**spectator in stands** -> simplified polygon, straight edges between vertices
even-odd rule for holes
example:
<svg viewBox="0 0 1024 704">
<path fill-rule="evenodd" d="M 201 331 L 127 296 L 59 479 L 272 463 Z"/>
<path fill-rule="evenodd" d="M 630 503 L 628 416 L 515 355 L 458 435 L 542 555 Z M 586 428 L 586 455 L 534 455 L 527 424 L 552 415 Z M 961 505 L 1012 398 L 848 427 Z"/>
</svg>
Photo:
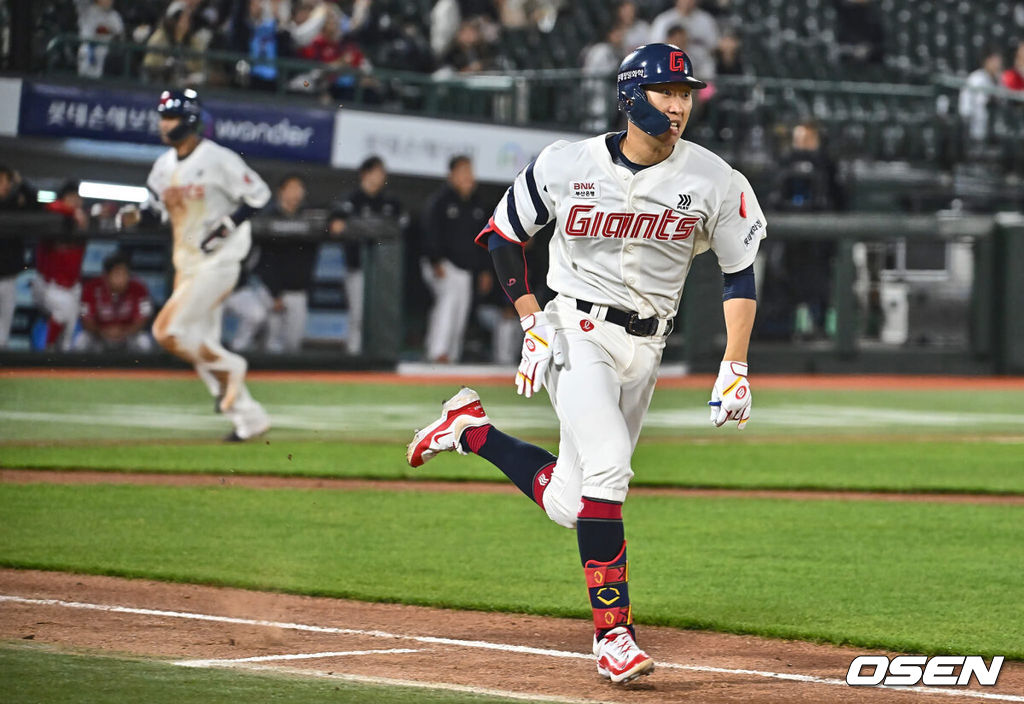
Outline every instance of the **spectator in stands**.
<svg viewBox="0 0 1024 704">
<path fill-rule="evenodd" d="M 863 64 L 881 64 L 884 58 L 885 36 L 885 26 L 880 8 L 874 0 L 835 0 L 836 22 L 836 40 L 844 57 Z"/>
<path fill-rule="evenodd" d="M 1001 79 L 1001 83 L 1005 88 L 1016 91 L 1024 91 L 1024 39 L 1018 42 L 1012 65 L 1003 72 Z"/>
<path fill-rule="evenodd" d="M 1002 55 L 998 49 L 990 48 L 983 53 L 982 65 L 968 76 L 959 96 L 959 114 L 965 123 L 969 140 L 975 143 L 982 143 L 987 139 L 989 131 L 989 116 L 988 105 L 991 98 L 990 89 L 998 87 L 1002 65 Z"/>
<path fill-rule="evenodd" d="M 297 52 L 309 46 L 319 35 L 329 10 L 327 3 L 322 0 L 296 0 L 288 28 L 292 38 L 294 47 Z"/>
<path fill-rule="evenodd" d="M 826 331 L 826 316 L 832 292 L 832 264 L 835 254 L 835 242 L 810 240 L 798 242 L 777 242 L 766 250 L 765 302 L 774 302 L 766 307 L 764 328 L 776 323 L 781 332 L 810 338 L 823 336 Z M 837 212 L 845 209 L 845 197 L 837 178 L 836 166 L 823 147 L 820 127 L 814 121 L 804 121 L 793 127 L 790 150 L 780 161 L 775 179 L 776 188 L 771 197 L 775 210 L 787 212 Z"/>
<path fill-rule="evenodd" d="M 717 75 L 744 75 L 746 71 L 742 62 L 741 51 L 741 41 L 735 33 L 731 31 L 724 33 L 714 53 Z"/>
<path fill-rule="evenodd" d="M 670 28 L 675 25 L 680 25 L 686 29 L 688 37 L 688 46 L 686 50 L 692 61 L 695 73 L 704 79 L 713 78 L 715 74 L 715 65 L 712 53 L 719 41 L 719 31 L 717 23 L 712 15 L 697 7 L 697 0 L 676 0 L 675 5 L 656 17 L 651 27 L 649 42 L 665 42 Z"/>
<path fill-rule="evenodd" d="M 437 0 L 430 13 L 430 44 L 435 56 L 441 59 L 449 52 L 464 22 L 473 22 L 480 36 L 480 41 L 486 44 L 494 44 L 498 40 L 501 19 L 496 3 L 492 0 Z"/>
<path fill-rule="evenodd" d="M 167 12 L 157 28 L 149 38 L 146 45 L 150 48 L 143 59 L 143 68 L 150 80 L 164 83 L 199 84 L 205 81 L 204 61 L 200 56 L 176 57 L 170 48 L 195 52 L 206 51 L 211 39 L 211 34 L 205 26 L 205 21 L 198 11 L 198 3 L 193 0 L 176 0 L 169 5 Z"/>
<path fill-rule="evenodd" d="M 651 30 L 650 23 L 637 17 L 637 5 L 635 0 L 622 0 L 616 5 L 615 14 L 615 22 L 622 28 L 623 34 L 622 45 L 627 53 L 644 44 L 648 43 Z"/>
<path fill-rule="evenodd" d="M 362 78 L 361 74 L 367 73 L 371 67 L 362 50 L 353 40 L 345 36 L 343 26 L 344 15 L 335 7 L 329 6 L 320 33 L 312 43 L 298 52 L 300 57 L 326 64 L 329 70 L 321 74 L 321 83 L 331 97 L 337 100 L 348 99 L 354 92 L 356 86 Z"/>
<path fill-rule="evenodd" d="M 688 52 L 688 35 L 684 26 L 677 24 L 669 27 L 666 36 L 662 41 L 669 44 L 676 46 Z"/>
<path fill-rule="evenodd" d="M 476 73 L 489 68 L 490 59 L 487 45 L 484 41 L 480 21 L 476 19 L 461 22 L 456 34 L 454 42 L 441 61 L 442 67 L 441 71 L 461 73 Z"/>
<path fill-rule="evenodd" d="M 113 7 L 113 0 L 94 0 L 79 9 L 79 34 L 82 41 L 78 50 L 78 75 L 97 79 L 102 76 L 109 49 L 108 41 L 123 38 L 125 29 L 121 16 Z"/>
<path fill-rule="evenodd" d="M 414 11 L 415 6 L 406 6 L 407 11 L 395 21 L 396 31 L 390 36 L 383 39 L 380 52 L 375 57 L 382 68 L 430 73 L 435 69 L 435 58 L 417 15 Z"/>
<path fill-rule="evenodd" d="M 430 42 L 433 53 L 439 59 L 446 55 L 456 35 L 462 19 L 459 5 L 457 0 L 438 0 L 431 9 L 430 18 Z"/>
<path fill-rule="evenodd" d="M 152 349 L 152 340 L 146 328 L 154 309 L 147 287 L 140 281 L 132 277 L 128 257 L 118 251 L 104 259 L 102 276 L 87 281 L 83 287 L 81 320 L 82 331 L 74 340 L 75 350 L 99 352 L 117 350 L 148 351 Z"/>
<path fill-rule="evenodd" d="M 365 159 L 358 168 L 359 186 L 333 206 L 328 225 L 329 235 L 342 236 L 353 218 L 381 218 L 394 220 L 407 242 L 411 234 L 411 218 L 399 201 L 384 191 L 388 176 L 385 164 L 379 156 L 374 155 Z M 349 332 L 347 347 L 350 354 L 356 355 L 362 352 L 362 333 L 364 313 L 364 289 L 363 248 L 372 244 L 349 240 L 344 243 L 345 264 L 346 268 L 345 287 L 349 310 Z"/>
<path fill-rule="evenodd" d="M 17 236 L 0 236 L 0 350 L 7 346 L 16 306 L 16 280 L 19 274 L 25 270 L 25 245 L 23 239 Z M 37 197 L 35 191 L 21 179 L 19 174 L 9 166 L 0 165 L 0 212 L 4 213 L 13 211 L 34 210 L 37 205 Z"/>
<path fill-rule="evenodd" d="M 505 27 L 519 29 L 529 27 L 535 27 L 540 31 L 546 33 L 550 32 L 556 24 L 558 15 L 565 3 L 561 0 L 500 0 L 497 4 L 500 8 L 500 22 Z"/>
<path fill-rule="evenodd" d="M 611 119 L 617 110 L 608 86 L 627 51 L 623 44 L 625 29 L 622 24 L 614 24 L 609 28 L 603 41 L 597 42 L 585 48 L 582 53 L 582 69 L 587 77 L 582 84 L 586 95 L 587 115 L 583 128 L 588 132 L 603 132 L 609 128 Z"/>
<path fill-rule="evenodd" d="M 424 257 L 421 263 L 422 277 L 435 298 L 429 315 L 426 339 L 426 357 L 433 363 L 455 363 L 461 358 L 465 331 L 473 297 L 473 279 L 479 272 L 490 269 L 483 250 L 474 244 L 474 238 L 487 223 L 488 209 L 477 193 L 472 161 L 467 156 L 459 155 L 450 159 L 448 181 L 428 202 L 424 216 Z"/>
<path fill-rule="evenodd" d="M 88 219 L 82 207 L 83 202 L 78 193 L 79 185 L 76 181 L 67 181 L 58 191 L 56 200 L 46 205 L 46 209 L 64 216 L 66 236 L 59 238 L 44 238 L 37 245 L 35 261 L 37 274 L 32 284 L 32 292 L 35 305 L 47 316 L 45 339 L 40 341 L 39 346 L 49 348 L 57 344 L 62 351 L 70 349 L 75 327 L 79 316 L 79 305 L 81 289 L 80 278 L 85 249 L 84 239 L 76 233 L 87 228 Z"/>
<path fill-rule="evenodd" d="M 318 249 L 318 243 L 284 237 L 267 239 L 259 245 L 259 258 L 254 271 L 268 292 L 264 299 L 268 304 L 267 317 L 266 351 L 273 353 L 300 351 L 305 332 L 308 313 L 308 291 L 312 284 Z M 298 173 L 284 175 L 277 187 L 275 200 L 266 213 L 269 217 L 284 220 L 300 219 L 304 217 L 302 210 L 307 194 L 306 182 Z"/>
<path fill-rule="evenodd" d="M 279 25 L 277 16 L 263 0 L 248 0 L 247 2 L 236 0 L 228 26 L 226 47 L 231 51 L 248 54 L 250 62 L 239 62 L 236 68 L 237 78 L 242 85 L 273 90 L 276 86 L 278 70 L 275 64 L 276 59 L 293 55 L 291 35 Z"/>
</svg>

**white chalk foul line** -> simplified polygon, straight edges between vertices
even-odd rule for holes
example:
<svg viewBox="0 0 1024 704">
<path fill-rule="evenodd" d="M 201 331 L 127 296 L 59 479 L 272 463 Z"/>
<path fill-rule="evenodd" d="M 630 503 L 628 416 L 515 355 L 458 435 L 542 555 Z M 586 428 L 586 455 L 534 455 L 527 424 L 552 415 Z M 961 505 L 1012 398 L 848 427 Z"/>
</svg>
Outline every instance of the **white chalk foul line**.
<svg viewBox="0 0 1024 704">
<path fill-rule="evenodd" d="M 37 599 L 8 595 L 0 595 L 0 602 L 9 602 L 151 616 L 247 625 L 311 632 L 410 640 L 423 643 L 482 649 L 574 659 L 592 659 L 592 654 L 472 640 L 396 634 L 383 631 L 330 627 L 174 611 L 159 610 L 48 599 Z M 749 675 L 782 680 L 833 686 L 849 687 L 844 680 L 797 674 L 658 662 L 657 667 L 663 668 L 729 674 Z M 928 687 L 879 687 L 907 693 L 938 694 L 955 697 L 1014 702 L 1024 702 L 1024 696 L 966 690 L 951 690 Z"/>
<path fill-rule="evenodd" d="M 204 659 L 175 661 L 173 664 L 185 667 L 213 667 L 238 663 L 254 663 L 274 661 L 282 661 L 355 656 L 390 654 L 405 654 L 422 652 L 417 649 L 406 649 L 399 648 L 395 649 L 342 651 L 310 653 L 283 654 L 230 659 Z"/>
<path fill-rule="evenodd" d="M 617 704 L 598 700 L 572 698 L 556 695 L 532 694 L 507 690 L 502 690 L 450 683 L 400 679 L 341 673 L 330 673 L 321 671 L 287 667 L 275 667 L 245 664 L 224 666 L 231 669 L 239 669 L 265 673 L 283 673 L 306 677 L 345 681 L 366 684 L 393 687 L 402 687 L 456 692 L 524 701 L 541 702 L 555 704 Z"/>
</svg>

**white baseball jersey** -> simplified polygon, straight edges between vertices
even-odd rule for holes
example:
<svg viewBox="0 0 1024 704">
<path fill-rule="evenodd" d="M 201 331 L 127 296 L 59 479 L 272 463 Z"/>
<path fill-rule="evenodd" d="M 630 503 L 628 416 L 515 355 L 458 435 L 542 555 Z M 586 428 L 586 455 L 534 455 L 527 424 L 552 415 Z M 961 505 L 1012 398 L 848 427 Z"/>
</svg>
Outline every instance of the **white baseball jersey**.
<svg viewBox="0 0 1024 704">
<path fill-rule="evenodd" d="M 576 142 L 559 141 L 545 148 L 533 163 L 521 172 L 495 209 L 492 225 L 504 238 L 524 243 L 552 219 L 558 220 L 551 241 L 547 283 L 554 291 L 578 299 L 639 313 L 641 317 L 672 318 L 677 313 L 685 279 L 695 256 L 711 248 L 716 254 L 723 273 L 736 273 L 752 264 L 766 229 L 766 219 L 746 178 L 715 154 L 695 144 L 680 139 L 669 158 L 635 173 L 614 162 L 606 144 L 606 134 Z"/>
<path fill-rule="evenodd" d="M 204 239 L 226 216 L 230 216 L 243 202 L 253 208 L 262 208 L 269 201 L 270 191 L 263 179 L 234 152 L 204 138 L 186 158 L 180 160 L 172 147 L 156 160 L 147 180 L 150 196 L 149 207 L 159 210 L 165 222 L 170 218 L 174 233 L 173 262 L 178 273 L 190 273 L 197 269 L 229 262 L 239 262 L 247 256 L 251 245 L 251 229 L 248 221 L 237 227 L 220 243 L 215 242 L 211 253 L 202 252 L 200 246 Z M 174 206 L 177 200 L 182 200 L 183 208 Z"/>
</svg>

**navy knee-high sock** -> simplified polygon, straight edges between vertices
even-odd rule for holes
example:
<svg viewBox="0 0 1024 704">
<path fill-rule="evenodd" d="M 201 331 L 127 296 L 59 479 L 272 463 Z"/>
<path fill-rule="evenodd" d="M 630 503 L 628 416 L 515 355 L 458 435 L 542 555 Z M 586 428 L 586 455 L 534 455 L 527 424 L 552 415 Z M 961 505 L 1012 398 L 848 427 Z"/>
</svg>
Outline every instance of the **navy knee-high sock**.
<svg viewBox="0 0 1024 704">
<path fill-rule="evenodd" d="M 481 456 L 496 466 L 527 496 L 543 507 L 542 497 L 557 458 L 548 451 L 505 434 L 490 425 L 484 425 L 465 432 L 460 442 L 463 449 Z"/>
</svg>

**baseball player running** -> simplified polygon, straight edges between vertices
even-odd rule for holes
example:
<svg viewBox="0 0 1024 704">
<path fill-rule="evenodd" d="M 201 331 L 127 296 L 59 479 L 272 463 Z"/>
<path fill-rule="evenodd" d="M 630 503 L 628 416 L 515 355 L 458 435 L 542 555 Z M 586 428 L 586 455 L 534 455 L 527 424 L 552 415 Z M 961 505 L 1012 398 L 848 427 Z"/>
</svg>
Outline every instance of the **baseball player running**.
<svg viewBox="0 0 1024 704">
<path fill-rule="evenodd" d="M 415 468 L 443 451 L 478 454 L 497 466 L 556 523 L 575 530 L 594 619 L 594 650 L 599 674 L 618 684 L 652 672 L 655 663 L 636 643 L 628 585 L 629 572 L 621 509 L 632 477 L 631 458 L 654 388 L 662 353 L 679 305 L 685 278 L 695 256 L 711 248 L 724 274 L 724 313 L 728 337 L 723 361 L 711 393 L 711 421 L 716 427 L 735 420 L 741 429 L 750 418 L 751 394 L 747 376 L 747 349 L 756 309 L 753 265 L 766 220 L 746 178 L 708 150 L 681 139 L 693 106 L 691 92 L 706 85 L 694 77 L 690 58 L 675 45 L 648 44 L 627 55 L 618 72 L 618 103 L 628 116 L 627 131 L 550 145 L 518 175 L 477 240 L 489 248 L 498 278 L 518 310 L 525 333 L 516 387 L 527 398 L 545 386 L 560 423 L 559 456 L 504 434 L 492 425 L 474 391 L 465 387 L 443 405 L 441 418 L 413 436 L 406 457 Z M 547 282 L 557 295 L 542 311 L 527 284 L 522 244 L 553 219 L 555 223 Z"/>
<path fill-rule="evenodd" d="M 235 287 L 242 261 L 249 252 L 251 241 L 249 218 L 269 201 L 270 188 L 236 153 L 200 136 L 202 107 L 195 90 L 180 91 L 163 91 L 157 109 L 162 140 L 172 148 L 156 160 L 146 183 L 151 196 L 141 217 L 155 221 L 170 221 L 173 232 L 173 259 L 175 272 L 174 291 L 154 321 L 152 332 L 157 342 L 168 351 L 192 364 L 216 400 L 215 409 L 229 418 L 235 427 L 225 440 L 243 441 L 267 432 L 271 423 L 262 406 L 252 398 L 244 382 L 247 365 L 245 359 L 221 346 L 222 303 Z M 139 214 L 122 214 L 122 223 L 129 226 L 139 220 Z"/>
</svg>

